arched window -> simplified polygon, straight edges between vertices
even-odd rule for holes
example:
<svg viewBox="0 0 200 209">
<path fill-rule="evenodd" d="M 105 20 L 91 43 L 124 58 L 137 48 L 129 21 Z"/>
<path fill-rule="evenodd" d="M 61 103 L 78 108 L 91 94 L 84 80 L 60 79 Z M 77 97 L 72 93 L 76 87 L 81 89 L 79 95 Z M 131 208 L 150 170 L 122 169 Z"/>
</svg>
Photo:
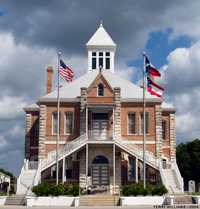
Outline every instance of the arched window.
<svg viewBox="0 0 200 209">
<path fill-rule="evenodd" d="M 103 84 L 100 83 L 98 86 L 98 96 L 104 96 L 104 88 Z"/>
<path fill-rule="evenodd" d="M 93 159 L 92 164 L 109 164 L 109 162 L 107 158 L 101 155 L 98 155 Z"/>
</svg>

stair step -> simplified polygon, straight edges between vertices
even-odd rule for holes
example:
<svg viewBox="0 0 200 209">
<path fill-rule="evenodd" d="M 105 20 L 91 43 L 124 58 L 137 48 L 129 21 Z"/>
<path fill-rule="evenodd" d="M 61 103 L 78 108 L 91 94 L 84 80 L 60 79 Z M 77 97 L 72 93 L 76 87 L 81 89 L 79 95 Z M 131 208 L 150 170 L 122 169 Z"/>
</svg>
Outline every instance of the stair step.
<svg viewBox="0 0 200 209">
<path fill-rule="evenodd" d="M 193 204 L 193 201 L 192 196 L 175 196 L 174 199 L 174 204 Z"/>
<path fill-rule="evenodd" d="M 25 197 L 21 195 L 14 195 L 12 196 L 8 196 L 6 199 L 5 205 L 25 205 Z"/>
<path fill-rule="evenodd" d="M 108 195 L 110 196 L 105 195 L 105 196 L 103 195 L 99 196 L 96 195 L 92 196 L 81 196 L 80 199 L 80 206 L 114 206 L 118 205 L 119 201 L 119 197 L 118 196 L 114 196 Z"/>
</svg>

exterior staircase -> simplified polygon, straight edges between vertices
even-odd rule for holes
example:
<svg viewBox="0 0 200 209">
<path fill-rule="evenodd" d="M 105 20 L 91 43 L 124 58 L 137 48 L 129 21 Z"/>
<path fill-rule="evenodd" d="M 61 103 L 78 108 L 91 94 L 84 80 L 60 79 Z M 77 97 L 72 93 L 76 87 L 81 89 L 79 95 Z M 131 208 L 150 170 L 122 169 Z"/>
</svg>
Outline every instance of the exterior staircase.
<svg viewBox="0 0 200 209">
<path fill-rule="evenodd" d="M 90 195 L 86 196 L 81 196 L 80 199 L 80 206 L 115 206 L 119 205 L 119 200 L 120 200 L 119 196 L 113 195 Z"/>
<path fill-rule="evenodd" d="M 180 189 L 177 183 L 177 181 L 174 171 L 171 169 L 163 169 L 163 171 L 167 180 L 167 184 L 168 190 L 172 193 L 180 193 Z"/>
<path fill-rule="evenodd" d="M 170 169 L 163 169 L 162 166 L 160 159 L 159 162 L 154 155 L 151 152 L 147 151 L 145 152 L 146 158 L 146 163 L 151 166 L 160 171 L 161 178 L 163 183 L 167 189 L 169 193 L 174 194 L 179 194 L 183 193 L 183 189 L 184 187 L 183 183 L 183 179 L 181 175 L 177 166 L 176 162 L 173 162 Z M 116 145 L 118 146 L 125 151 L 143 161 L 143 150 L 136 145 L 134 144 L 129 143 L 125 140 L 115 140 Z"/>
<path fill-rule="evenodd" d="M 5 205 L 25 205 L 25 196 L 23 195 L 11 195 L 13 196 L 8 196 L 6 199 Z"/>
<path fill-rule="evenodd" d="M 143 161 L 143 150 L 136 145 L 129 142 L 125 140 L 115 140 L 116 145 L 122 149 L 127 152 L 131 155 L 136 157 L 142 161 Z M 145 153 L 146 159 L 146 163 L 153 167 L 153 168 L 158 169 L 159 169 L 159 164 L 156 158 L 151 152 L 147 151 Z"/>
<path fill-rule="evenodd" d="M 21 173 L 18 179 L 17 188 L 17 194 L 32 194 L 31 188 L 39 183 L 40 179 L 41 172 L 55 164 L 56 160 L 56 153 L 57 152 L 53 151 L 48 154 L 47 158 L 43 159 L 39 164 L 37 169 L 27 169 L 27 165 L 23 166 Z M 161 176 L 163 184 L 164 184 L 170 193 L 183 193 L 183 180 L 181 176 L 178 167 L 175 161 L 170 169 L 162 169 L 161 161 L 156 158 L 152 152 L 146 151 L 146 163 L 152 167 L 160 171 Z M 86 145 L 88 141 L 86 134 L 80 136 L 74 140 L 65 144 L 62 148 L 59 149 L 58 154 L 58 159 L 59 161 Z M 143 162 L 143 152 L 141 148 L 136 145 L 129 142 L 123 139 L 121 140 L 116 140 L 112 141 L 120 148 L 131 155 L 136 157 Z"/>
<path fill-rule="evenodd" d="M 40 179 L 40 175 L 39 168 L 37 169 L 31 169 L 29 166 L 29 162 L 27 161 L 25 161 L 21 171 L 20 175 L 17 180 L 17 190 L 16 194 L 19 195 L 31 195 L 33 194 L 31 190 L 33 186 L 37 185 L 39 183 Z"/>
<path fill-rule="evenodd" d="M 86 144 L 88 139 L 87 140 L 86 134 L 80 136 L 74 140 L 70 142 L 67 142 L 63 147 L 59 149 L 58 154 L 59 155 L 58 160 L 62 160 L 63 158 L 68 156 L 74 152 L 78 150 Z M 41 171 L 45 170 L 46 169 L 54 164 L 55 164 L 56 158 L 56 152 L 55 150 L 49 153 L 47 158 L 42 160 L 41 165 Z"/>
<path fill-rule="evenodd" d="M 172 162 L 171 167 L 166 169 L 167 168 L 163 169 L 162 167 L 162 163 L 160 161 L 159 167 L 160 173 L 163 183 L 167 189 L 169 194 L 183 194 L 184 192 L 184 184 L 183 179 L 181 175 L 176 162 Z"/>
</svg>

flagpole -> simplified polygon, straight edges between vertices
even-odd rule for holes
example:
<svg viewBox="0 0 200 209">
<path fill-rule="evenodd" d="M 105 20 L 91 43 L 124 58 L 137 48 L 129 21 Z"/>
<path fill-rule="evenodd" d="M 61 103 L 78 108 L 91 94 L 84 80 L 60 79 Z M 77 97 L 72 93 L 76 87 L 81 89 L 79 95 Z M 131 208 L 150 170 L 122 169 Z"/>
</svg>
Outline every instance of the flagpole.
<svg viewBox="0 0 200 209">
<path fill-rule="evenodd" d="M 146 154 L 145 156 L 146 148 L 146 113 L 145 108 L 146 110 L 145 91 L 146 91 L 145 78 L 146 67 L 145 64 L 145 52 L 143 52 L 143 61 L 144 59 L 143 64 L 143 187 L 146 188 Z"/>
<path fill-rule="evenodd" d="M 59 146 L 60 130 L 59 132 L 60 128 L 60 113 L 59 115 L 60 109 L 60 89 L 59 91 L 60 87 L 60 75 L 59 71 L 60 67 L 60 62 L 61 52 L 58 52 L 58 64 L 57 69 L 58 67 L 57 72 L 57 130 L 56 147 L 56 185 L 58 185 L 59 181 L 59 163 L 58 159 L 59 155 L 58 150 L 59 152 Z"/>
</svg>

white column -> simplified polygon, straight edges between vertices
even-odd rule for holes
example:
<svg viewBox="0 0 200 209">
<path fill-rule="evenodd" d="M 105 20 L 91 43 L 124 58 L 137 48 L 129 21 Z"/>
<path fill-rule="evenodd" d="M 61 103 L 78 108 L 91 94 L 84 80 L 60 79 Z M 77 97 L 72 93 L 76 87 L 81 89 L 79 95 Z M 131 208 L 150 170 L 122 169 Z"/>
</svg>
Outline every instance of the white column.
<svg viewBox="0 0 200 209">
<path fill-rule="evenodd" d="M 99 69 L 99 51 L 96 51 L 96 69 L 100 70 Z"/>
<path fill-rule="evenodd" d="M 92 70 L 92 51 L 88 51 L 88 72 L 91 72 Z"/>
<path fill-rule="evenodd" d="M 103 67 L 102 65 L 103 69 L 106 69 L 106 61 L 105 63 L 106 57 L 106 52 L 104 50 L 103 55 Z"/>
<path fill-rule="evenodd" d="M 62 183 L 64 183 L 66 179 L 65 172 L 66 171 L 65 164 L 65 156 L 63 159 L 62 172 Z"/>
<path fill-rule="evenodd" d="M 88 183 L 88 142 L 86 145 L 86 189 L 87 191 Z"/>
<path fill-rule="evenodd" d="M 110 68 L 111 72 L 115 73 L 114 72 L 114 59 L 115 55 L 114 51 L 111 51 L 110 54 Z"/>
<path fill-rule="evenodd" d="M 115 139 L 115 110 L 113 106 L 113 125 L 112 123 L 113 127 L 112 126 L 113 130 L 113 136 L 112 137 L 114 141 Z"/>
<path fill-rule="evenodd" d="M 88 108 L 86 104 L 86 136 L 88 139 Z"/>
<path fill-rule="evenodd" d="M 135 180 L 137 184 L 138 182 L 138 158 L 136 156 L 135 161 Z"/>
<path fill-rule="evenodd" d="M 115 171 L 116 165 L 114 164 L 116 164 L 115 160 L 116 162 L 115 155 L 116 152 L 115 148 L 115 144 L 113 144 L 113 194 L 115 194 L 115 187 L 116 179 L 116 175 Z"/>
</svg>

